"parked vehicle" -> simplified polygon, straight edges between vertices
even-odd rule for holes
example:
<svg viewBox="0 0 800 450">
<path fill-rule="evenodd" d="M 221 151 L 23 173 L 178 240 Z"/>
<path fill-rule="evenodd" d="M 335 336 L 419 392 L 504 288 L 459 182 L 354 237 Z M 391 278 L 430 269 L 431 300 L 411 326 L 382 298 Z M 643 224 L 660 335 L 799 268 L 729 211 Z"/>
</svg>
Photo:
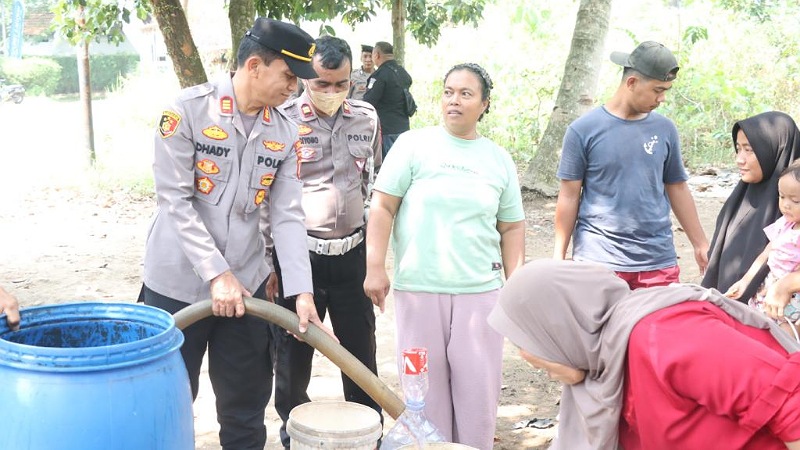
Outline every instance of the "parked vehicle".
<svg viewBox="0 0 800 450">
<path fill-rule="evenodd" d="M 18 104 L 22 102 L 24 98 L 25 94 L 25 89 L 23 85 L 17 84 L 5 84 L 5 80 L 0 79 L 0 103 L 8 102 L 12 102 Z"/>
</svg>

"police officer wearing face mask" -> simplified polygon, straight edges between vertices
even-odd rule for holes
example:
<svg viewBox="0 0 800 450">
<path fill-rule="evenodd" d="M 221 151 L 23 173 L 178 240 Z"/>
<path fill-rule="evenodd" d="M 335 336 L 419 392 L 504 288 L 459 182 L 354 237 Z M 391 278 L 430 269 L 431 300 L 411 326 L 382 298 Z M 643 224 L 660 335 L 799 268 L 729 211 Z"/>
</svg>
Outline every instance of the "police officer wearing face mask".
<svg viewBox="0 0 800 450">
<path fill-rule="evenodd" d="M 301 164 L 299 173 L 303 184 L 302 204 L 306 214 L 306 224 L 316 307 L 321 319 L 329 312 L 335 333 L 344 347 L 376 374 L 375 316 L 372 303 L 363 290 L 366 267 L 364 236 L 364 209 L 375 167 L 381 164 L 381 138 L 377 113 L 369 103 L 356 100 L 346 100 L 350 87 L 352 60 L 351 50 L 344 40 L 329 36 L 317 38 L 313 67 L 319 78 L 303 80 L 305 90 L 299 97 L 284 104 L 280 109 L 298 124 L 299 140 L 296 149 Z M 306 391 L 310 380 L 313 348 L 281 332 L 277 349 L 275 406 L 283 421 L 281 439 L 284 446 L 289 449 L 290 441 L 285 429 L 289 413 L 295 406 L 310 401 Z M 345 400 L 360 403 L 381 411 L 378 404 L 348 378 L 342 375 Z M 290 309 L 295 310 L 295 302 L 279 294 L 278 303 Z"/>
</svg>

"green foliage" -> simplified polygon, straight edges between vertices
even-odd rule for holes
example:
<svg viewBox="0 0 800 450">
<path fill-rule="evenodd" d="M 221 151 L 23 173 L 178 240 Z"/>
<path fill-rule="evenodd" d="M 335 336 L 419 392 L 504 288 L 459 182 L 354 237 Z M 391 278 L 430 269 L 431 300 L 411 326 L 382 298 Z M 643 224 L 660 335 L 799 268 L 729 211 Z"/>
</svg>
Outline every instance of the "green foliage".
<svg viewBox="0 0 800 450">
<path fill-rule="evenodd" d="M 25 87 L 27 95 L 46 95 L 54 92 L 59 80 L 60 66 L 52 60 L 47 58 L 34 58 L 14 59 L 0 58 L 0 78 L 4 78 L 10 84 L 21 84 Z"/>
<path fill-rule="evenodd" d="M 779 2 L 774 0 L 715 0 L 715 3 L 721 8 L 741 13 L 754 19 L 762 23 L 767 22 L 771 19 L 771 15 L 777 7 Z"/>
<path fill-rule="evenodd" d="M 463 24 L 471 24 L 476 27 L 484 11 L 485 0 L 407 0 L 407 28 L 418 42 L 429 47 L 433 46 L 439 40 L 442 26 L 446 24 L 456 25 Z"/>
<path fill-rule="evenodd" d="M 706 27 L 698 26 L 688 26 L 684 33 L 683 39 L 684 43 L 691 45 L 696 43 L 699 41 L 708 39 L 708 31 Z"/>
<path fill-rule="evenodd" d="M 20 60 L 14 59 L 0 58 L 0 78 L 4 78 L 10 83 L 24 84 L 27 94 L 36 95 L 74 94 L 78 92 L 77 61 L 75 57 L 27 57 Z M 132 54 L 115 54 L 90 56 L 92 89 L 94 92 L 109 91 L 118 85 L 122 77 L 135 72 L 139 59 L 138 55 Z"/>
<path fill-rule="evenodd" d="M 141 20 L 145 19 L 150 11 L 150 3 L 146 0 L 134 0 L 133 9 L 127 7 L 124 3 L 108 0 L 59 0 L 52 10 L 55 15 L 52 27 L 54 31 L 73 45 L 83 44 L 105 37 L 112 43 L 120 43 L 125 40 L 122 31 L 122 22 L 129 23 L 132 11 Z"/>
<path fill-rule="evenodd" d="M 296 23 L 302 20 L 311 21 L 317 20 L 321 21 L 330 20 L 341 15 L 343 23 L 351 25 L 367 21 L 375 16 L 375 11 L 380 7 L 379 0 L 255 0 L 256 10 L 259 15 L 279 19 L 288 19 Z"/>
<path fill-rule="evenodd" d="M 381 8 L 392 9 L 390 0 L 255 0 L 257 14 L 278 19 L 288 19 L 294 22 L 305 21 L 329 21 L 340 16 L 342 23 L 354 27 L 358 24 L 372 20 L 376 15 L 376 11 Z M 446 25 L 472 24 L 474 27 L 482 17 L 486 0 L 407 0 L 407 29 L 417 41 L 429 47 L 435 44 L 441 35 L 441 28 Z M 320 28 L 320 33 L 334 35 L 333 27 L 323 24 Z"/>
<path fill-rule="evenodd" d="M 139 60 L 138 54 L 111 54 L 109 55 L 90 55 L 91 84 L 93 92 L 109 91 L 118 85 L 120 79 L 136 71 Z M 53 94 L 68 94 L 77 93 L 79 89 L 77 62 L 76 57 L 53 57 L 52 59 L 60 66 L 61 75 Z"/>
</svg>

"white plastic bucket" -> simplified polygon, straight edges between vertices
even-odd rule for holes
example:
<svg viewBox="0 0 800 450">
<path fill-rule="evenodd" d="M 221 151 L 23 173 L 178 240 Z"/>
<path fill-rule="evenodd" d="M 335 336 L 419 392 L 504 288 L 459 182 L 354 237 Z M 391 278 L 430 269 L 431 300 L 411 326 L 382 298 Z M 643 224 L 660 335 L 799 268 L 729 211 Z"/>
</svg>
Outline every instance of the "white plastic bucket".
<svg viewBox="0 0 800 450">
<path fill-rule="evenodd" d="M 424 447 L 425 450 L 431 449 L 432 450 L 478 450 L 476 448 L 461 444 L 455 443 L 426 443 Z M 420 448 L 415 444 L 411 444 L 402 447 L 398 450 L 415 450 Z"/>
<path fill-rule="evenodd" d="M 327 449 L 350 450 L 376 450 L 377 442 L 382 434 L 382 427 L 379 414 L 373 409 L 357 403 L 341 401 L 319 401 L 299 405 L 290 412 L 286 430 L 291 439 L 291 450 L 308 450 Z"/>
</svg>

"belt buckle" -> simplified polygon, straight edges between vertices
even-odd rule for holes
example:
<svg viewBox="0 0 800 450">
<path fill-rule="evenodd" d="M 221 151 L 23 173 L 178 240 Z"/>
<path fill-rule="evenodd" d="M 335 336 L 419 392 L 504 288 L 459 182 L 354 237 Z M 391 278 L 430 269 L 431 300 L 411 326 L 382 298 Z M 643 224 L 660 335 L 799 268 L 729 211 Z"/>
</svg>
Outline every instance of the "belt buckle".
<svg viewBox="0 0 800 450">
<path fill-rule="evenodd" d="M 328 248 L 327 255 L 340 255 L 344 254 L 345 240 L 341 239 L 333 240 L 328 241 Z"/>
</svg>

